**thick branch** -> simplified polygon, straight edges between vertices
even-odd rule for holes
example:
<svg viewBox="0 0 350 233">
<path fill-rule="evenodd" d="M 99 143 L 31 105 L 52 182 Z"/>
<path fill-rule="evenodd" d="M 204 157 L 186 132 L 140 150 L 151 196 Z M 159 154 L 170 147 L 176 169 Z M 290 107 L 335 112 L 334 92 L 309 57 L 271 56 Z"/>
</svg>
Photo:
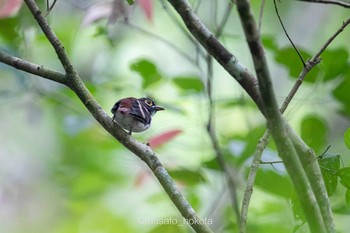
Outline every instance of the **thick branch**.
<svg viewBox="0 0 350 233">
<path fill-rule="evenodd" d="M 246 226 L 248 209 L 250 201 L 251 196 L 253 191 L 253 185 L 255 181 L 256 174 L 261 160 L 261 156 L 263 151 L 266 147 L 268 143 L 268 139 L 270 135 L 269 131 L 267 130 L 261 139 L 260 139 L 255 152 L 253 161 L 250 170 L 245 191 L 242 204 L 241 217 L 241 232 L 246 232 Z M 284 112 L 295 95 L 308 73 L 321 61 L 320 58 L 321 55 L 331 43 L 350 23 L 350 17 L 339 28 L 325 43 L 306 64 L 306 65 L 301 72 L 298 78 L 282 105 L 280 109 L 281 113 L 285 113 Z M 324 221 L 327 226 L 334 231 L 334 225 L 330 207 L 329 204 L 323 204 L 320 211 L 324 211 L 323 215 L 327 216 Z M 324 190 L 317 192 L 321 195 L 316 196 L 320 202 L 325 201 L 326 197 L 328 199 Z M 309 156 L 307 152 L 304 151 L 307 157 Z"/>
<path fill-rule="evenodd" d="M 310 189 L 311 178 L 318 178 L 315 173 L 312 173 L 303 167 L 298 152 L 300 151 L 295 148 L 295 142 L 288 136 L 288 132 L 293 131 L 286 121 L 281 115 L 278 109 L 272 86 L 270 75 L 260 37 L 250 5 L 249 0 L 236 0 L 237 8 L 245 34 L 253 59 L 259 82 L 260 91 L 264 102 L 264 108 L 266 111 L 267 123 L 276 144 L 278 151 L 284 162 L 287 170 L 294 184 L 300 202 L 312 232 L 326 232 L 330 229 L 325 224 L 320 205 L 316 200 L 315 188 Z"/>
<path fill-rule="evenodd" d="M 264 50 L 260 39 L 260 35 L 254 18 L 251 11 L 250 4 L 247 0 L 237 0 L 236 2 L 237 8 L 245 34 L 246 39 L 248 43 L 253 60 L 257 77 L 259 81 L 259 86 L 261 95 L 264 101 L 264 106 L 267 115 L 271 117 L 279 114 L 277 104 L 272 86 L 271 78 L 266 59 Z"/>
</svg>

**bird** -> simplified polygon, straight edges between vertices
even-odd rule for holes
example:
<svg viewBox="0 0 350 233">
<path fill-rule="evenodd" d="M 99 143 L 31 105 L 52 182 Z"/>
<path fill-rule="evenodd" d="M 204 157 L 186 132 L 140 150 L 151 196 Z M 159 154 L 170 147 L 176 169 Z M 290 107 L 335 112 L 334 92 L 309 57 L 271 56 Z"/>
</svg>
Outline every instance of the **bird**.
<svg viewBox="0 0 350 233">
<path fill-rule="evenodd" d="M 121 127 L 128 131 L 129 136 L 134 132 L 142 132 L 146 130 L 150 127 L 151 123 L 152 117 L 157 111 L 165 110 L 163 107 L 156 105 L 154 101 L 150 98 L 146 97 L 138 98 L 131 97 L 127 97 L 119 100 L 114 105 L 111 110 L 113 115 L 112 120 Z"/>
</svg>

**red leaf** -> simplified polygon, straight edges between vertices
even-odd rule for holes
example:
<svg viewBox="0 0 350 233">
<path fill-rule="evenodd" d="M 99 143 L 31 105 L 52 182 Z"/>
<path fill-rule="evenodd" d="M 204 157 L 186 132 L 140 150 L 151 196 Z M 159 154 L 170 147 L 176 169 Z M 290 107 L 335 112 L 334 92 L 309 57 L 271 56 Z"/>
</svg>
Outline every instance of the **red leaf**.
<svg viewBox="0 0 350 233">
<path fill-rule="evenodd" d="M 162 145 L 171 140 L 176 136 L 181 133 L 182 133 L 182 130 L 176 129 L 174 130 L 170 130 L 162 133 L 154 137 L 153 137 L 149 140 L 149 144 L 152 149 L 156 148 Z"/>
<path fill-rule="evenodd" d="M 22 0 L 9 0 L 5 1 L 1 1 L 0 4 L 0 18 L 4 18 L 9 17 L 15 14 L 20 8 L 23 2 Z"/>
<path fill-rule="evenodd" d="M 148 20 L 148 21 L 152 22 L 153 16 L 153 9 L 152 0 L 139 0 L 139 3 L 142 9 L 145 13 Z"/>
</svg>

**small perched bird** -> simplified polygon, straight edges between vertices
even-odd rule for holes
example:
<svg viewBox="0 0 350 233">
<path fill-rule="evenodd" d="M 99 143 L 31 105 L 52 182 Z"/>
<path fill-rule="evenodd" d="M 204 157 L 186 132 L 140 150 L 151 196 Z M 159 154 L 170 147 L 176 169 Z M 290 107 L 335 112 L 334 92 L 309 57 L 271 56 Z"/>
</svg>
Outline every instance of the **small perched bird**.
<svg viewBox="0 0 350 233">
<path fill-rule="evenodd" d="M 129 131 L 129 136 L 133 132 L 142 132 L 148 129 L 151 123 L 152 117 L 157 111 L 164 110 L 164 108 L 160 106 L 157 106 L 153 100 L 149 98 L 139 98 L 139 99 L 132 97 L 128 97 L 117 101 L 111 110 L 113 114 L 113 121 L 123 128 Z"/>
</svg>

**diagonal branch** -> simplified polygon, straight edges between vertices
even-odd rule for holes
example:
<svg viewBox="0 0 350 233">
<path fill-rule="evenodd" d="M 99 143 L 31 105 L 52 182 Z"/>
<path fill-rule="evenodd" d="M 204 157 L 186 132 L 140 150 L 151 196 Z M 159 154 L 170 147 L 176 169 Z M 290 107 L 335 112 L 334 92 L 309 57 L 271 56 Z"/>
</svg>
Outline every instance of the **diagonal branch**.
<svg viewBox="0 0 350 233">
<path fill-rule="evenodd" d="M 8 54 L 0 50 L 0 62 L 1 62 L 8 65 L 20 70 L 48 79 L 62 84 L 66 84 L 66 78 L 65 74 L 52 70 L 46 68 L 40 65 L 29 62 L 17 57 Z"/>
<path fill-rule="evenodd" d="M 101 107 L 94 98 L 84 84 L 76 72 L 63 46 L 42 15 L 40 10 L 34 0 L 24 0 L 31 12 L 55 50 L 66 72 L 66 75 L 46 69 L 42 67 L 7 54 L 2 52 L 0 54 L 0 61 L 5 63 L 18 69 L 26 71 L 45 78 L 65 84 L 73 90 L 93 116 L 106 130 L 122 144 L 147 164 L 154 174 L 170 198 L 184 218 L 187 219 L 193 229 L 197 232 L 209 233 L 213 231 L 197 216 L 194 210 L 178 189 L 168 173 L 150 147 L 137 141 L 129 135 L 121 128 L 113 122 L 106 112 Z"/>
<path fill-rule="evenodd" d="M 350 8 L 350 3 L 345 1 L 335 0 L 296 0 L 299 1 L 313 3 L 329 4 L 336 5 L 346 8 Z"/>
</svg>

